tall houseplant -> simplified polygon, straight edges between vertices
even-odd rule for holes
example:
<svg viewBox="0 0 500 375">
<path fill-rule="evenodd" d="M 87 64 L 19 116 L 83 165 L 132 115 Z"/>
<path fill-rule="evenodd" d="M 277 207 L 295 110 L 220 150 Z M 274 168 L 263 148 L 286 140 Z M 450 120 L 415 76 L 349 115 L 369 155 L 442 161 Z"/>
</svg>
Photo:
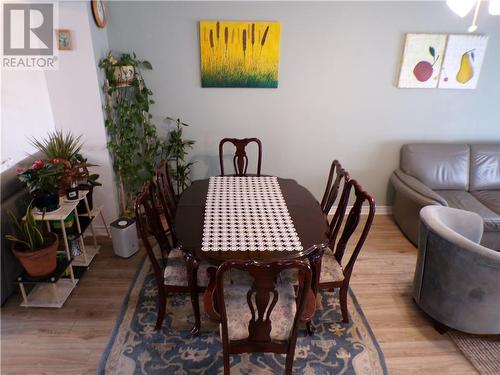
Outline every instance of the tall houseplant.
<svg viewBox="0 0 500 375">
<path fill-rule="evenodd" d="M 136 193 L 140 191 L 142 184 L 152 177 L 156 166 L 164 151 L 163 146 L 157 135 L 156 128 L 151 120 L 150 105 L 154 103 L 151 98 L 152 93 L 146 85 L 140 69 L 152 69 L 150 62 L 138 60 L 135 54 L 122 54 L 117 58 L 110 53 L 100 62 L 99 67 L 104 70 L 106 79 L 104 89 L 107 99 L 105 105 L 106 118 L 105 123 L 108 135 L 108 148 L 112 156 L 114 169 L 119 181 L 120 205 L 122 214 L 131 216 L 133 211 L 132 206 Z"/>
<path fill-rule="evenodd" d="M 167 142 L 166 149 L 169 161 L 171 161 L 173 165 L 169 166 L 173 169 L 172 173 L 172 177 L 175 183 L 177 194 L 183 193 L 181 192 L 188 187 L 190 180 L 189 175 L 193 162 L 186 162 L 185 159 L 189 149 L 193 147 L 195 141 L 191 140 L 183 140 L 183 127 L 190 126 L 179 119 L 174 119 L 168 116 L 165 121 L 175 122 L 176 124 L 175 128 L 169 132 L 169 138 Z"/>
</svg>

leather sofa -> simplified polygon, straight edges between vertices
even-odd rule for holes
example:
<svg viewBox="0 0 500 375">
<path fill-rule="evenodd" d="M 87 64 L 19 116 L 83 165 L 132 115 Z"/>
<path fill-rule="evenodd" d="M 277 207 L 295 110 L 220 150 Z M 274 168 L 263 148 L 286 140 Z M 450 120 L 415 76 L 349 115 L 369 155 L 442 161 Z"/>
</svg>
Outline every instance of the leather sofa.
<svg viewBox="0 0 500 375">
<path fill-rule="evenodd" d="M 421 309 L 432 318 L 446 327 L 473 334 L 500 334 L 500 252 L 478 245 L 484 230 L 483 220 L 477 213 L 436 205 L 424 207 L 420 213 L 421 222 L 418 254 L 414 282 L 413 297 Z"/>
<path fill-rule="evenodd" d="M 419 220 L 419 213 L 422 207 L 429 205 L 438 205 L 461 209 L 474 212 L 480 215 L 484 223 L 484 233 L 481 240 L 481 244 L 491 249 L 500 250 L 500 143 L 494 144 L 453 144 L 422 143 L 402 145 L 401 151 L 400 168 L 394 171 L 390 180 L 395 192 L 393 204 L 393 217 L 404 234 L 416 245 L 418 240 Z"/>
</svg>

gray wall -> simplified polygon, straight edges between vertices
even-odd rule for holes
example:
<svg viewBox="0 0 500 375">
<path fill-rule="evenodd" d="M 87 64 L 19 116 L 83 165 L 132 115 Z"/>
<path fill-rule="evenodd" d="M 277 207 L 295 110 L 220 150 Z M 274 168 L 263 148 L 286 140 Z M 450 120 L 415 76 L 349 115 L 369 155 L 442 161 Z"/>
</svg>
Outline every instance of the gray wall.
<svg viewBox="0 0 500 375">
<path fill-rule="evenodd" d="M 397 89 L 395 85 L 398 75 L 405 32 L 435 32 L 464 33 L 471 19 L 461 19 L 452 13 L 443 2 L 356 2 L 352 3 L 244 2 L 152 2 L 146 3 L 108 2 L 110 18 L 108 29 L 110 47 L 115 51 L 133 51 L 153 64 L 154 70 L 144 74 L 157 102 L 153 109 L 157 125 L 165 115 L 181 118 L 192 126 L 185 133 L 197 142 L 191 156 L 197 162 L 193 178 L 201 178 L 218 173 L 217 154 L 218 141 L 225 136 L 243 137 L 256 136 L 262 140 L 264 147 L 263 173 L 294 178 L 320 197 L 331 160 L 337 157 L 365 187 L 374 194 L 379 205 L 386 205 L 388 181 L 391 171 L 398 166 L 400 145 L 407 142 L 422 141 L 500 141 L 500 18 L 489 16 L 484 8 L 479 19 L 479 32 L 488 34 L 490 39 L 477 90 Z M 197 23 L 200 19 L 243 20 L 279 20 L 282 26 L 279 89 L 204 89 L 200 87 L 198 30 Z"/>
</svg>

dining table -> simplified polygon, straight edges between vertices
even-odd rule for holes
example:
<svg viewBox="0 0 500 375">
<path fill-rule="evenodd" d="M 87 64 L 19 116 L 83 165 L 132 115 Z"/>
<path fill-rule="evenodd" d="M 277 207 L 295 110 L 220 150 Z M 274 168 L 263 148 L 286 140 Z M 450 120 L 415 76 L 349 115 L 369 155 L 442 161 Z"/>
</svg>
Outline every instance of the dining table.
<svg viewBox="0 0 500 375">
<path fill-rule="evenodd" d="M 184 251 L 192 254 L 197 259 L 217 266 L 226 261 L 239 260 L 252 260 L 261 262 L 308 259 L 312 270 L 312 282 L 302 319 L 309 323 L 315 311 L 322 251 L 315 250 L 325 248 L 328 242 L 328 221 L 318 202 L 308 190 L 292 179 L 269 176 L 249 176 L 245 177 L 221 176 L 195 181 L 183 192 L 178 202 L 175 219 L 175 230 L 178 241 Z M 203 298 L 205 311 L 210 318 L 217 320 L 218 316 L 215 302 L 215 272 L 212 272 Z"/>
</svg>

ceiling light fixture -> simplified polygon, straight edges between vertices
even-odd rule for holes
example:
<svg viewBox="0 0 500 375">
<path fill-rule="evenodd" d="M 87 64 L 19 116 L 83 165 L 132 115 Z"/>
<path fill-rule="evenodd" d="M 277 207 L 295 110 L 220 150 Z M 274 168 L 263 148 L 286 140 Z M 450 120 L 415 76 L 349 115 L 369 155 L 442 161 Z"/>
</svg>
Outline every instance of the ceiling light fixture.
<svg viewBox="0 0 500 375">
<path fill-rule="evenodd" d="M 447 0 L 446 3 L 451 10 L 456 14 L 462 18 L 469 14 L 471 10 L 475 7 L 472 24 L 468 29 L 469 32 L 473 32 L 477 30 L 478 27 L 477 22 L 478 15 L 481 3 L 481 0 Z M 492 15 L 500 15 L 500 0 L 489 0 L 489 5 L 488 12 Z"/>
</svg>

